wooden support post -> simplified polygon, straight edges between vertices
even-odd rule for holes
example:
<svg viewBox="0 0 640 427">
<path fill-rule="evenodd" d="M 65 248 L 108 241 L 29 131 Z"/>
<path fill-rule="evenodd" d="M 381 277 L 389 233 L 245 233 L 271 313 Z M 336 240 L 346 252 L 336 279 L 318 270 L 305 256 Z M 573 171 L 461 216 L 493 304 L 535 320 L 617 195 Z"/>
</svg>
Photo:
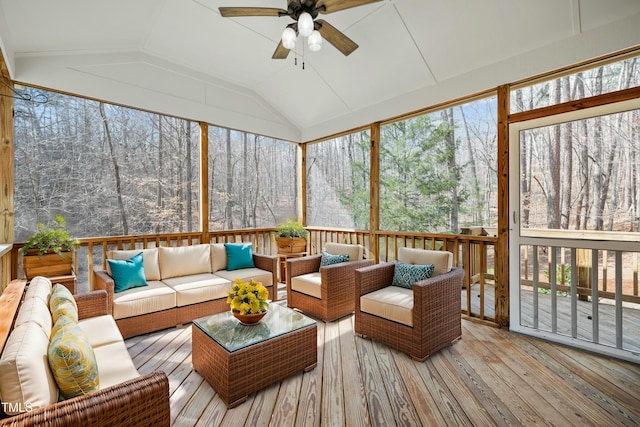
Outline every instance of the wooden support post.
<svg viewBox="0 0 640 427">
<path fill-rule="evenodd" d="M 13 83 L 10 78 L 7 66 L 0 51 L 0 244 L 5 243 L 10 244 L 14 242 L 14 152 L 13 127 Z M 11 279 L 13 262 L 11 253 L 0 257 L 0 289 L 7 285 Z"/>
<path fill-rule="evenodd" d="M 380 170 L 380 122 L 376 122 L 371 124 L 370 135 L 370 224 L 369 228 L 370 232 L 369 238 L 370 248 L 376 263 L 380 262 L 379 245 L 376 232 L 379 231 L 380 226 L 379 215 Z"/>
<path fill-rule="evenodd" d="M 510 90 L 508 84 L 497 87 L 498 124 L 497 131 L 497 172 L 498 190 L 497 194 L 498 200 L 498 240 L 496 245 L 495 264 L 496 277 L 495 292 L 495 321 L 502 327 L 509 327 L 509 220 L 510 216 L 509 205 L 509 148 L 508 125 L 510 102 Z"/>
<path fill-rule="evenodd" d="M 200 210 L 200 230 L 203 236 L 203 243 L 210 243 L 209 224 L 209 188 L 208 181 L 209 177 L 208 158 L 208 123 L 204 122 L 200 122 L 200 184 L 199 188 Z"/>
<path fill-rule="evenodd" d="M 298 159 L 297 163 L 298 167 L 297 174 L 298 178 L 297 182 L 297 186 L 299 196 L 297 199 L 297 210 L 298 220 L 305 226 L 307 226 L 307 168 L 306 161 L 307 155 L 306 144 L 298 144 L 298 151 L 297 149 Z"/>
</svg>

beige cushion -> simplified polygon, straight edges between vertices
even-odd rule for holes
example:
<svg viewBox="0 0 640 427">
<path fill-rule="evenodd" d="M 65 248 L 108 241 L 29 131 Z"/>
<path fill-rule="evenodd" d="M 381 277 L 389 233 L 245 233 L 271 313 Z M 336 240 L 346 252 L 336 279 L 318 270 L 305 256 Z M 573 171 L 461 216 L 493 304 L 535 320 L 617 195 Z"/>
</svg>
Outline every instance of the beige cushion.
<svg viewBox="0 0 640 427">
<path fill-rule="evenodd" d="M 413 302 L 413 290 L 396 286 L 389 286 L 364 295 L 360 299 L 361 311 L 410 326 L 413 326 L 412 318 Z"/>
<path fill-rule="evenodd" d="M 211 248 L 211 272 L 215 273 L 220 270 L 226 270 L 227 264 L 227 260 L 226 249 L 223 243 L 210 244 Z"/>
<path fill-rule="evenodd" d="M 231 281 L 210 273 L 177 277 L 163 280 L 163 283 L 175 290 L 176 294 L 176 302 L 179 307 L 201 302 L 227 297 L 227 292 L 231 290 Z"/>
<path fill-rule="evenodd" d="M 452 269 L 453 261 L 453 253 L 446 251 L 426 250 L 415 248 L 410 248 L 402 247 L 398 249 L 398 260 L 410 264 L 419 264 L 423 265 L 428 264 L 434 264 L 434 271 L 432 276 L 436 276 L 448 272 Z"/>
<path fill-rule="evenodd" d="M 41 276 L 37 276 L 31 280 L 29 284 L 25 293 L 25 300 L 36 297 L 42 299 L 48 306 L 51 293 L 52 289 L 52 285 L 49 279 Z"/>
<path fill-rule="evenodd" d="M 159 281 L 149 281 L 148 286 L 129 289 L 114 295 L 113 318 L 120 319 L 145 314 L 172 308 L 176 306 L 176 294 L 174 290 Z"/>
<path fill-rule="evenodd" d="M 50 313 L 49 308 L 42 299 L 38 297 L 39 298 L 30 298 L 25 300 L 21 306 L 15 321 L 15 328 L 27 322 L 33 322 L 42 328 L 48 339 L 51 335 L 52 323 L 51 311 Z"/>
<path fill-rule="evenodd" d="M 146 281 L 155 280 L 161 280 L 158 256 L 158 248 L 150 248 L 148 249 L 120 250 L 108 251 L 107 254 L 108 259 L 117 260 L 126 260 L 142 252 L 143 256 L 143 267 Z M 109 275 L 113 275 L 108 262 L 107 265 L 107 271 Z"/>
<path fill-rule="evenodd" d="M 291 279 L 291 289 L 320 299 L 321 299 L 321 272 L 314 272 L 312 273 L 296 276 Z"/>
<path fill-rule="evenodd" d="M 160 272 L 162 279 L 204 273 L 211 273 L 210 248 L 210 244 L 200 244 L 180 247 L 158 247 L 159 253 Z"/>
<path fill-rule="evenodd" d="M 263 284 L 265 287 L 273 285 L 273 276 L 271 272 L 257 268 L 244 268 L 246 269 L 232 270 L 234 271 L 220 270 L 216 271 L 215 274 L 228 280 L 233 281 L 238 278 L 244 281 L 248 281 L 252 279 Z"/>
<path fill-rule="evenodd" d="M 78 325 L 82 331 L 86 334 L 90 345 L 94 348 L 94 353 L 96 348 L 102 346 L 117 342 L 123 341 L 123 338 L 112 315 L 103 315 L 84 319 L 79 321 Z"/>
<path fill-rule="evenodd" d="M 360 245 L 346 244 L 327 242 L 324 246 L 324 250 L 330 254 L 335 255 L 349 255 L 349 261 L 363 260 L 363 250 L 364 248 Z"/>
<path fill-rule="evenodd" d="M 31 409 L 42 407 L 55 403 L 58 399 L 58 389 L 49 367 L 48 360 L 46 356 L 49 344 L 49 339 L 40 326 L 31 321 L 13 329 L 8 339 L 0 361 L 0 401 L 10 403 L 16 408 L 12 410 L 8 405 L 5 409 L 9 415 L 14 415 L 27 409 L 26 405 L 30 405 Z"/>
<path fill-rule="evenodd" d="M 109 344 L 94 348 L 94 352 L 98 368 L 100 387 L 102 389 L 119 384 L 130 379 L 136 378 L 140 376 L 134 365 L 123 340 L 118 342 Z"/>
</svg>

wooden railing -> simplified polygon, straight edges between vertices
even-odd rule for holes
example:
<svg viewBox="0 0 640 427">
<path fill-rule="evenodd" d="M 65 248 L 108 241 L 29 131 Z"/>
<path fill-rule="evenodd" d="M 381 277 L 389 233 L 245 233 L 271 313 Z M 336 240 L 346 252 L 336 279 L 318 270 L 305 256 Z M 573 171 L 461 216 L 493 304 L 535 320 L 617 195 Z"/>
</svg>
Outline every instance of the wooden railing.
<svg viewBox="0 0 640 427">
<path fill-rule="evenodd" d="M 404 246 L 409 247 L 440 250 L 448 250 L 454 253 L 454 263 L 465 270 L 462 311 L 465 316 L 489 322 L 495 322 L 493 305 L 494 297 L 494 246 L 497 238 L 491 237 L 445 234 L 435 234 L 400 232 L 377 232 L 372 235 L 368 230 L 352 230 L 321 227 L 309 227 L 309 235 L 307 253 L 312 254 L 319 254 L 326 242 L 359 244 L 366 248 L 366 257 L 379 263 L 396 260 L 398 248 Z M 74 256 L 74 270 L 78 279 L 78 290 L 83 291 L 93 289 L 93 268 L 105 268 L 107 251 L 119 249 L 140 249 L 163 246 L 181 246 L 209 242 L 213 243 L 230 242 L 251 242 L 256 252 L 275 256 L 277 249 L 275 243 L 275 227 L 254 229 L 212 231 L 207 235 L 199 232 L 128 236 L 116 236 L 89 238 L 82 238 Z M 20 270 L 18 252 L 22 244 L 15 244 L 12 251 L 12 277 L 17 278 Z M 373 237 L 374 245 L 370 244 Z"/>
</svg>

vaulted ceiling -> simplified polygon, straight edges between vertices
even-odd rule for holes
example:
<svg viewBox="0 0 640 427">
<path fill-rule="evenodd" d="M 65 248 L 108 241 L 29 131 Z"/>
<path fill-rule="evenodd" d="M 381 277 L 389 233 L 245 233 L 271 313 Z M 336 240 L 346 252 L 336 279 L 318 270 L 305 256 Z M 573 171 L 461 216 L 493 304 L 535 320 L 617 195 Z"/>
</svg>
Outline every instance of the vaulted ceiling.
<svg viewBox="0 0 640 427">
<path fill-rule="evenodd" d="M 640 0 L 386 0 L 321 16 L 360 46 L 347 57 L 325 41 L 319 52 L 303 51 L 301 40 L 286 60 L 270 59 L 286 25 L 294 21 L 287 17 L 255 17 L 221 18 L 219 6 L 240 6 L 286 8 L 287 0 L 0 0 L 0 46 L 13 80 L 36 85 L 297 142 L 305 142 L 535 75 L 613 52 L 640 45 Z"/>
</svg>

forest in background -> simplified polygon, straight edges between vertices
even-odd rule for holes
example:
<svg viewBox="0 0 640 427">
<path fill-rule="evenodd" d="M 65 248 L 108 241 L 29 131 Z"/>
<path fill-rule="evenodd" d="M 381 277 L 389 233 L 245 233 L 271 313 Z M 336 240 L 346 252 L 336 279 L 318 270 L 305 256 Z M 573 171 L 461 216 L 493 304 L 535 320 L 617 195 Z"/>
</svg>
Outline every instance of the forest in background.
<svg viewBox="0 0 640 427">
<path fill-rule="evenodd" d="M 64 215 L 73 235 L 80 237 L 178 232 L 198 230 L 199 123 L 33 88 L 23 90 L 43 103 L 15 100 L 15 241 L 23 241 L 35 230 L 37 222 L 46 222 L 55 215 Z M 396 231 L 457 232 L 469 226 L 497 226 L 496 115 L 495 96 L 381 126 L 381 229 Z M 521 147 L 523 222 L 534 227 L 638 230 L 638 164 L 640 159 L 637 110 L 610 119 L 604 118 L 585 123 L 565 124 L 527 134 Z M 212 230 L 254 227 L 272 227 L 296 214 L 296 144 L 209 125 L 209 219 Z M 364 229 L 369 228 L 369 196 L 370 142 L 367 130 L 307 146 L 308 225 Z M 640 80 L 636 57 L 512 91 L 512 110 L 520 111 L 638 85 Z"/>
</svg>

